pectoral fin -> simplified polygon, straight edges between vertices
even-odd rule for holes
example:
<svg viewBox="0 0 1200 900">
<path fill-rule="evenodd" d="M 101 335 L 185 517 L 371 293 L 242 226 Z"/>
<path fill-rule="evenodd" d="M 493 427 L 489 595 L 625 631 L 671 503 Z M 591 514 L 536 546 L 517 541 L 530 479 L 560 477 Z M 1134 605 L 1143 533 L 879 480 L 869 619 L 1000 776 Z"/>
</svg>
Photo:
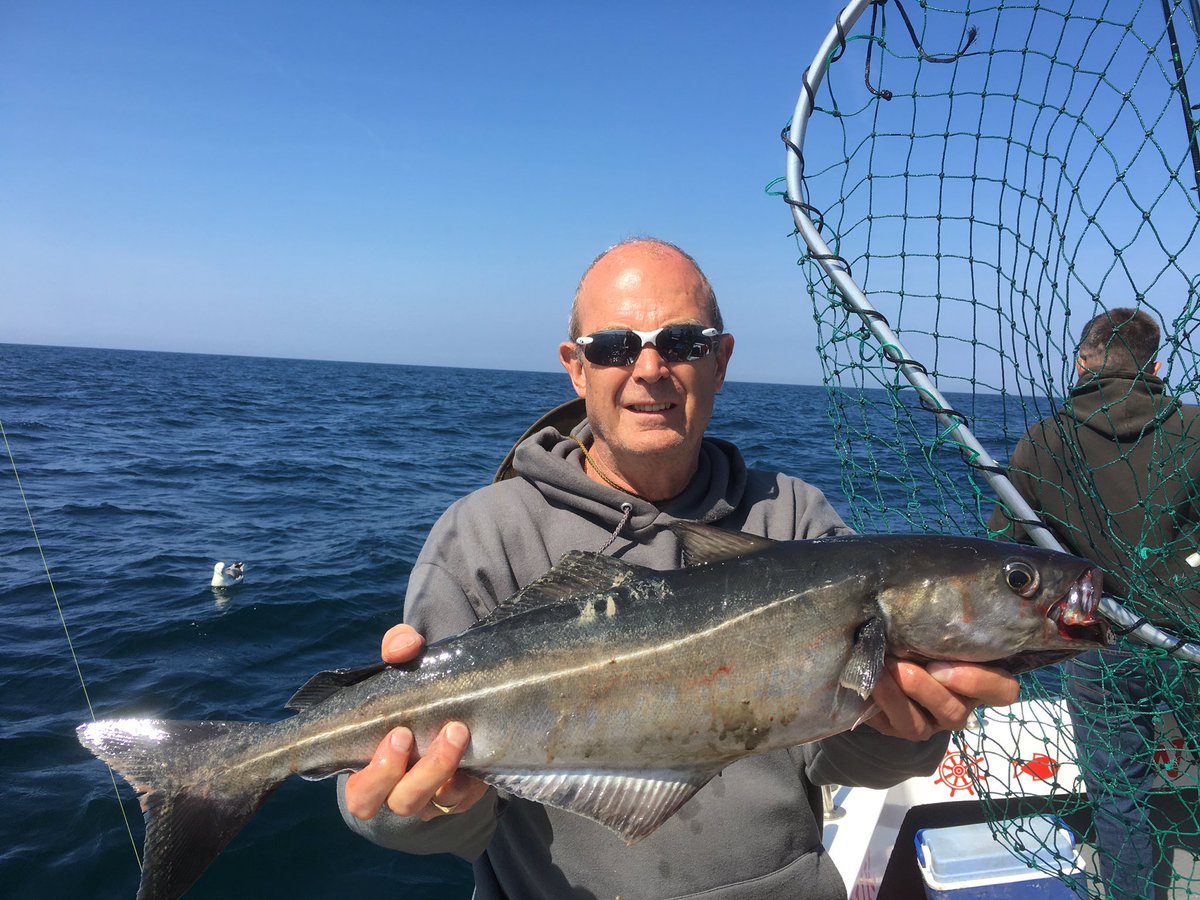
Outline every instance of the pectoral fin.
<svg viewBox="0 0 1200 900">
<path fill-rule="evenodd" d="M 854 690 L 863 698 L 867 698 L 873 690 L 882 671 L 886 646 L 886 630 L 883 621 L 878 618 L 870 618 L 857 632 L 850 656 L 840 676 L 839 685 Z"/>
<path fill-rule="evenodd" d="M 533 772 L 521 771 L 472 773 L 501 790 L 532 801 L 564 809 L 592 819 L 610 828 L 629 844 L 633 844 L 655 830 L 717 773 L 668 771 L 633 771 Z"/>
</svg>

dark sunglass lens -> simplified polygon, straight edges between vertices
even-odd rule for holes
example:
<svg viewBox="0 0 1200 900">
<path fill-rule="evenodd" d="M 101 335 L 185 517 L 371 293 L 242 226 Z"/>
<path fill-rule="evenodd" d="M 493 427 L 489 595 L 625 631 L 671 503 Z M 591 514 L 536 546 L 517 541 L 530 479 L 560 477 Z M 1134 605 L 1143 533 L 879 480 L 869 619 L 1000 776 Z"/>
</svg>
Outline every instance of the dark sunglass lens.
<svg viewBox="0 0 1200 900">
<path fill-rule="evenodd" d="M 655 342 L 660 355 L 668 362 L 693 361 L 705 357 L 711 349 L 711 340 L 703 334 L 704 326 L 694 325 L 679 325 L 664 328 Z"/>
<path fill-rule="evenodd" d="M 640 339 L 630 331 L 605 331 L 592 334 L 592 341 L 584 346 L 585 359 L 596 365 L 609 366 L 624 366 L 632 363 L 640 350 Z"/>
</svg>

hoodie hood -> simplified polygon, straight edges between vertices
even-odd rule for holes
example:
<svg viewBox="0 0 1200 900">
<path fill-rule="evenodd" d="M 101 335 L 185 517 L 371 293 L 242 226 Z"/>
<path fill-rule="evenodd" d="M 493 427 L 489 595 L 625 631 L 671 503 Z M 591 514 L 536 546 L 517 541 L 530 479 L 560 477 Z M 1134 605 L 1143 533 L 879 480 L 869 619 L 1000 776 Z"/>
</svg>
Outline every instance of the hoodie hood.
<svg viewBox="0 0 1200 900">
<path fill-rule="evenodd" d="M 1157 428 L 1180 408 L 1178 401 L 1166 394 L 1163 381 L 1154 375 L 1117 372 L 1090 378 L 1075 387 L 1064 405 L 1063 412 L 1083 426 L 1111 440 L 1134 441 L 1149 428 Z"/>
<path fill-rule="evenodd" d="M 687 487 L 678 497 L 657 505 L 588 478 L 583 469 L 584 455 L 574 437 L 589 447 L 593 437 L 586 419 L 566 437 L 553 427 L 543 428 L 517 446 L 513 461 L 513 470 L 532 484 L 552 505 L 572 509 L 613 529 L 625 515 L 622 505 L 628 504 L 633 508 L 627 528 L 634 533 L 661 526 L 655 523 L 663 513 L 674 518 L 713 523 L 728 516 L 741 504 L 746 489 L 747 469 L 739 451 L 729 442 L 707 437 L 702 440 L 698 469 Z"/>
</svg>

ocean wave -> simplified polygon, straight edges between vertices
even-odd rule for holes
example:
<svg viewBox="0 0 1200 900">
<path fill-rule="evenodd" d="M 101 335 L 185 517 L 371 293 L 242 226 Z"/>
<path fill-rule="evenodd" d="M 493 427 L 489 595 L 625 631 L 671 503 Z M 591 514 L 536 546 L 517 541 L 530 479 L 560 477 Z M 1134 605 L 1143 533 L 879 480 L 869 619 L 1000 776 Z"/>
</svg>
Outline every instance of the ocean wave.
<svg viewBox="0 0 1200 900">
<path fill-rule="evenodd" d="M 178 519 L 179 515 L 169 510 L 143 507 L 127 507 L 104 501 L 94 503 L 88 503 L 68 502 L 58 507 L 56 512 L 73 517 L 104 517 L 109 516 Z"/>
</svg>

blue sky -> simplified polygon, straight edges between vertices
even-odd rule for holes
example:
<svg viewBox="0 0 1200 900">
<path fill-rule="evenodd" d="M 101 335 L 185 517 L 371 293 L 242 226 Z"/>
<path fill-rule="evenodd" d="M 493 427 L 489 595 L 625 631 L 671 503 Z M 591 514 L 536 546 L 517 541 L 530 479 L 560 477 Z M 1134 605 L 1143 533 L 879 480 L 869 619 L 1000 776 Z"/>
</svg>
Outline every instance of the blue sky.
<svg viewBox="0 0 1200 900">
<path fill-rule="evenodd" d="M 651 234 L 678 242 L 704 265 L 738 342 L 730 376 L 736 380 L 816 383 L 822 380 L 812 308 L 787 207 L 763 188 L 786 170 L 780 133 L 796 105 L 802 74 L 842 6 L 840 2 L 349 2 L 59 3 L 12 0 L 0 6 L 0 341 L 555 371 L 570 296 L 594 254 L 628 235 Z M 814 118 L 805 149 L 811 188 L 846 238 L 840 251 L 918 357 L 993 387 L 1001 370 L 1023 364 L 1073 380 L 1069 348 L 1097 304 L 1129 303 L 1139 290 L 1167 327 L 1188 335 L 1200 282 L 1194 185 L 1158 7 L 1113 0 L 1097 33 L 1082 6 L 1065 21 L 1009 4 L 1002 23 L 986 4 L 972 15 L 981 39 L 960 65 L 916 65 L 906 32 L 893 14 L 886 74 L 876 53 L 873 75 L 898 88 L 910 76 L 926 96 L 879 103 L 866 96 L 862 78 L 863 43 L 853 43 L 836 74 L 838 103 L 864 110 L 845 139 L 831 116 Z M 961 43 L 962 18 L 937 11 L 917 24 L 936 53 Z M 1010 234 L 1039 244 L 1054 221 L 1063 231 L 1045 269 L 1003 249 Z M 1009 336 L 981 324 L 975 300 L 997 299 L 1024 331 Z M 972 270 L 948 256 L 931 272 L 934 251 L 962 255 L 971 216 L 993 232 L 974 242 Z M 1007 124 L 1034 154 L 1015 155 L 1003 136 L 971 141 L 973 131 Z M 1185 64 L 1197 62 L 1194 32 L 1180 18 Z M 1063 295 L 1039 309 L 1046 282 L 1058 278 Z M 1076 203 L 1056 171 L 1059 161 L 1081 189 Z M 924 333 L 936 317 L 943 335 L 935 351 Z M 939 95 L 955 88 L 953 127 Z M 1164 168 L 1180 168 L 1183 178 L 1164 189 Z M 831 347 L 855 365 L 859 347 Z M 1123 15 L 1138 16 L 1136 34 L 1119 26 Z M 1198 377 L 1192 357 L 1173 372 Z M 939 143 L 942 130 L 956 132 L 948 153 Z M 980 348 L 1011 346 L 1006 360 Z M 917 301 L 946 292 L 936 309 Z M 873 126 L 879 143 L 856 143 Z M 869 31 L 869 13 L 851 34 Z"/>
<path fill-rule="evenodd" d="M 738 342 L 734 379 L 812 383 L 821 379 L 815 356 L 794 351 L 813 344 L 812 314 L 786 208 L 763 187 L 785 170 L 780 133 L 795 104 L 802 72 L 841 4 L 829 3 L 214 3 L 14 3 L 0 7 L 0 341 L 553 371 L 574 284 L 594 254 L 628 234 L 654 234 L 682 244 L 706 267 Z"/>
</svg>

